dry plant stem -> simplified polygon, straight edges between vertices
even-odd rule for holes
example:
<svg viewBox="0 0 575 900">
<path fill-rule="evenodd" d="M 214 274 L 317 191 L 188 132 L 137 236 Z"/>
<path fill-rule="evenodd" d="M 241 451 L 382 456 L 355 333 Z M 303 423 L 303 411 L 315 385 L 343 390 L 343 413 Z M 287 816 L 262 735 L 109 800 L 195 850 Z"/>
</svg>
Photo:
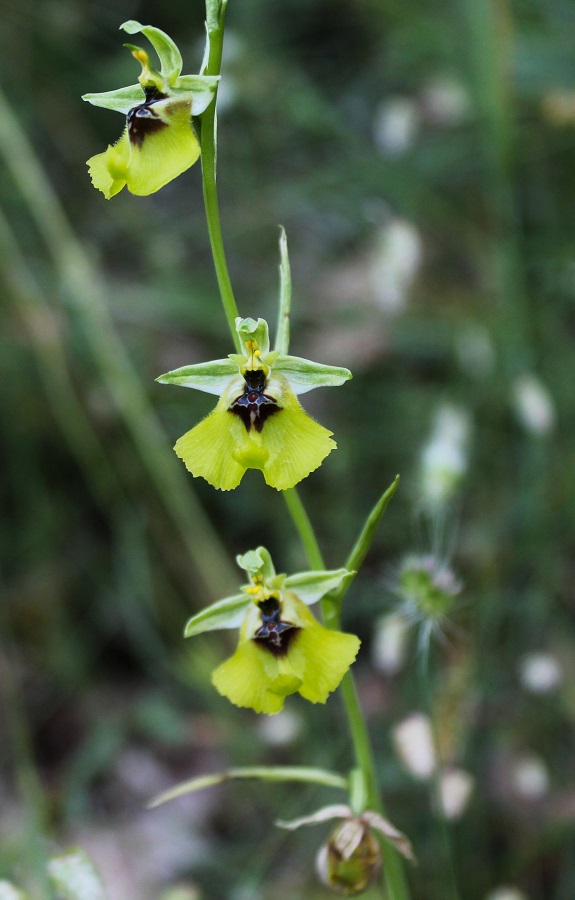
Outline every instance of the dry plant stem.
<svg viewBox="0 0 575 900">
<path fill-rule="evenodd" d="M 74 232 L 59 201 L 26 136 L 4 95 L 0 90 L 0 152 L 26 203 L 29 213 L 44 241 L 64 288 L 67 301 L 82 324 L 102 380 L 131 436 L 135 449 L 178 531 L 209 596 L 222 596 L 235 581 L 235 576 L 218 534 L 205 514 L 192 486 L 173 454 L 166 452 L 167 436 L 141 385 L 140 379 L 117 332 L 108 308 L 105 287 L 100 282 L 82 244 Z"/>
</svg>

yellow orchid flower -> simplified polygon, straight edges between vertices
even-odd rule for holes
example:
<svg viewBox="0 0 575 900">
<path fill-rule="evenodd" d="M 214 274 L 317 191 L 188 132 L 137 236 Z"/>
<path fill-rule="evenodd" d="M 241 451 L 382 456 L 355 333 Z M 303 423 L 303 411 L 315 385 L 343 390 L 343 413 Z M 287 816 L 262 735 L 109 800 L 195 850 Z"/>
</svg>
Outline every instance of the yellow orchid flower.
<svg viewBox="0 0 575 900">
<path fill-rule="evenodd" d="M 301 358 L 269 351 L 268 323 L 261 319 L 237 319 L 236 326 L 246 349 L 244 354 L 231 354 L 228 358 L 177 369 L 158 378 L 159 382 L 190 387 L 220 396 L 217 406 L 207 417 L 178 440 L 174 449 L 192 474 L 203 478 L 218 489 L 229 490 L 237 487 L 247 469 L 260 469 L 267 484 L 279 490 L 291 488 L 318 467 L 336 445 L 329 431 L 313 419 L 303 410 L 296 395 L 320 386 L 339 385 L 352 376 L 346 368 L 321 365 Z"/>
<path fill-rule="evenodd" d="M 330 591 L 338 587 L 350 574 L 346 569 L 299 573 L 292 576 L 277 575 L 266 548 L 260 547 L 237 558 L 238 564 L 248 572 L 251 582 L 243 587 L 241 593 L 217 602 L 189 619 L 184 635 L 193 636 L 208 630 L 240 627 L 238 647 L 232 656 L 216 668 L 212 675 L 212 681 L 217 690 L 235 705 L 254 709 L 257 713 L 274 714 L 281 710 L 288 695 L 296 693 L 313 703 L 324 703 L 331 692 L 336 689 L 357 655 L 360 643 L 356 636 L 326 628 L 318 622 L 308 607 Z"/>
<path fill-rule="evenodd" d="M 126 126 L 119 140 L 105 151 L 90 158 L 87 162 L 93 185 L 109 199 L 117 194 L 125 185 L 132 194 L 143 196 L 153 193 L 193 165 L 200 155 L 200 145 L 192 123 L 192 116 L 201 114 L 213 98 L 218 81 L 217 77 L 181 75 L 182 61 L 178 48 L 168 36 L 159 29 L 130 20 L 120 27 L 130 34 L 141 32 L 150 40 L 160 59 L 160 72 L 150 66 L 148 54 L 140 48 L 126 44 L 142 68 L 138 84 L 108 92 L 84 95 L 84 99 L 92 104 L 120 112 L 127 117 Z"/>
</svg>

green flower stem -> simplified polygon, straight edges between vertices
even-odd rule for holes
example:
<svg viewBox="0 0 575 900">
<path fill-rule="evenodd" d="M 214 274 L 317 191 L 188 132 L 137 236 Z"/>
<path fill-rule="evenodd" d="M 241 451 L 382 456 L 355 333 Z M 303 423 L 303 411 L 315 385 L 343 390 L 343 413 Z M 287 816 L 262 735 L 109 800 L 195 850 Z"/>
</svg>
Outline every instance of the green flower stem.
<svg viewBox="0 0 575 900">
<path fill-rule="evenodd" d="M 216 170 L 217 160 L 216 137 L 216 114 L 217 92 L 216 88 L 216 96 L 201 117 L 200 135 L 202 176 L 204 203 L 211 249 L 220 293 L 227 321 L 237 353 L 242 351 L 242 344 L 235 327 L 235 320 L 239 315 L 228 270 L 222 237 L 217 189 Z M 203 74 L 216 76 L 220 74 L 224 33 L 225 5 L 206 0 L 206 17 L 209 39 L 209 55 L 207 65 Z"/>
<path fill-rule="evenodd" d="M 238 314 L 225 258 L 219 215 L 216 179 L 215 101 L 202 116 L 201 128 L 202 172 L 205 206 L 213 258 L 225 312 L 237 349 L 241 352 L 235 327 L 235 319 Z M 383 814 L 369 738 L 352 675 L 349 671 L 340 685 L 354 748 L 355 757 L 367 787 L 369 807 Z M 323 558 L 313 527 L 296 489 L 292 488 L 283 492 L 286 505 L 301 539 L 311 567 L 316 570 L 325 569 Z M 210 44 L 208 64 L 204 74 L 220 75 L 224 22 L 225 4 L 218 4 L 217 0 L 206 0 L 206 14 Z M 388 900 L 408 900 L 409 894 L 400 857 L 389 843 L 383 842 L 385 880 Z M 278 337 L 281 347 L 286 346 L 289 339 L 289 318 L 291 295 L 291 285 L 285 237 L 282 233 L 281 254 L 281 297 Z M 364 558 L 378 523 L 397 484 L 397 479 L 378 514 L 372 513 L 350 557 L 359 564 Z M 322 601 L 322 613 L 327 626 L 339 629 L 342 594 L 337 603 L 329 599 Z"/>
<path fill-rule="evenodd" d="M 325 569 L 323 557 L 310 520 L 304 507 L 296 487 L 282 492 L 287 507 L 303 544 L 306 555 L 312 569 L 317 570 Z"/>
<path fill-rule="evenodd" d="M 378 786 L 375 765 L 368 732 L 359 701 L 353 675 L 348 671 L 339 685 L 351 735 L 356 763 L 362 773 L 367 793 L 367 807 L 384 815 L 384 810 Z M 297 490 L 293 488 L 283 492 L 284 499 L 302 541 L 310 566 L 314 569 L 324 569 L 325 564 L 311 523 Z M 399 482 L 398 477 L 384 493 L 370 514 L 346 562 L 346 568 L 356 572 L 363 561 L 375 534 L 376 529 Z M 382 841 L 383 867 L 388 900 L 408 900 L 410 895 L 401 858 L 393 846 L 386 841 Z M 335 630 L 341 630 L 341 608 L 343 597 L 351 582 L 351 578 L 345 581 L 341 589 L 329 595 L 320 602 L 324 622 L 326 626 Z"/>
</svg>

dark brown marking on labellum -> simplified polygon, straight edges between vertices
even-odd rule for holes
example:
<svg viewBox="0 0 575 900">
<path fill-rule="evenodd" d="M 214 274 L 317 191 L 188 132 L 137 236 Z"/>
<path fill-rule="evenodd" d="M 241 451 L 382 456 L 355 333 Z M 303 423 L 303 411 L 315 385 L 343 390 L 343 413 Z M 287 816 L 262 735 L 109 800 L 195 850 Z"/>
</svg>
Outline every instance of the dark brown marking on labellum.
<svg viewBox="0 0 575 900">
<path fill-rule="evenodd" d="M 265 374 L 263 370 L 247 370 L 244 375 L 245 386 L 242 394 L 234 400 L 228 410 L 239 417 L 249 433 L 251 427 L 255 427 L 256 432 L 261 433 L 265 421 L 273 414 L 281 409 L 274 398 L 264 393 L 265 387 Z"/>
<path fill-rule="evenodd" d="M 292 640 L 300 629 L 291 623 L 285 622 L 280 619 L 281 612 L 278 598 L 272 597 L 258 604 L 261 613 L 262 625 L 255 634 L 254 640 L 261 642 L 275 656 L 282 656 L 287 653 Z"/>
<path fill-rule="evenodd" d="M 127 119 L 129 138 L 130 142 L 137 147 L 141 147 L 146 137 L 163 129 L 168 126 L 159 116 L 158 112 L 154 111 L 154 104 L 160 100 L 165 99 L 165 95 L 162 94 L 154 88 L 145 88 L 146 102 L 133 108 L 128 112 Z"/>
</svg>

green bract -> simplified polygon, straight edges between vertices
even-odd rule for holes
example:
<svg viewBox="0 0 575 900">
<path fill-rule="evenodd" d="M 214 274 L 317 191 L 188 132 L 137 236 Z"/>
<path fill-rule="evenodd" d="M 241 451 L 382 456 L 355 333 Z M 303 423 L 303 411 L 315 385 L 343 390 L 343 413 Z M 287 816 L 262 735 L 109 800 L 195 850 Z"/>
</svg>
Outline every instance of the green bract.
<svg viewBox="0 0 575 900">
<path fill-rule="evenodd" d="M 274 714 L 281 710 L 287 695 L 297 692 L 312 702 L 325 702 L 329 694 L 336 688 L 356 657 L 360 642 L 356 636 L 324 628 L 307 608 L 354 574 L 344 569 L 296 573 L 291 576 L 276 573 L 270 556 L 266 548 L 260 547 L 237 558 L 238 565 L 248 573 L 251 582 L 241 587 L 241 593 L 219 601 L 192 617 L 185 627 L 185 637 L 216 629 L 240 627 L 239 644 L 234 654 L 214 671 L 212 680 L 217 690 L 237 706 L 253 708 L 256 712 Z"/>
<path fill-rule="evenodd" d="M 159 57 L 160 71 L 151 68 L 147 53 L 142 49 L 130 44 L 125 45 L 142 66 L 139 83 L 112 91 L 84 95 L 83 99 L 94 105 L 117 111 L 127 116 L 127 122 L 124 132 L 117 143 L 87 161 L 93 185 L 109 199 L 126 186 L 134 194 L 147 195 L 156 191 L 191 166 L 199 158 L 200 146 L 190 116 L 201 114 L 213 99 L 219 78 L 211 76 L 191 75 L 181 76 L 182 58 L 177 46 L 162 30 L 130 20 L 120 27 L 129 34 L 142 33 L 151 43 Z"/>
<path fill-rule="evenodd" d="M 306 414 L 295 396 L 318 387 L 340 385 L 352 376 L 348 369 L 329 366 L 270 350 L 268 326 L 263 319 L 237 318 L 236 329 L 245 348 L 244 354 L 230 354 L 227 358 L 180 368 L 159 377 L 159 382 L 194 388 L 221 397 L 216 408 L 198 425 L 178 440 L 174 449 L 193 475 L 203 477 L 216 488 L 227 490 L 237 487 L 247 468 L 261 469 L 267 484 L 279 490 L 291 488 L 318 467 L 336 445 L 329 432 Z"/>
</svg>

